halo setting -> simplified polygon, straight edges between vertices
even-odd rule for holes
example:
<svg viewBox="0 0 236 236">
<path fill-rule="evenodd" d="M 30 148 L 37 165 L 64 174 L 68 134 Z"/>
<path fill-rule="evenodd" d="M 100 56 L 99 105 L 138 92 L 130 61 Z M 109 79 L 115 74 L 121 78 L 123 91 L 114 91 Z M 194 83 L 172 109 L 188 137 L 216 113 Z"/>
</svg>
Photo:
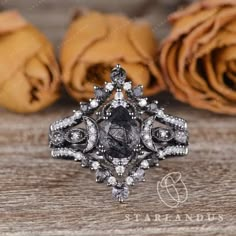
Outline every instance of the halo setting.
<svg viewBox="0 0 236 236">
<path fill-rule="evenodd" d="M 104 87 L 95 87 L 95 97 L 91 99 L 88 103 L 81 102 L 80 109 L 76 111 L 70 116 L 52 123 L 49 129 L 49 145 L 52 157 L 62 159 L 70 159 L 80 162 L 82 167 L 86 167 L 95 171 L 96 179 L 97 182 L 106 182 L 108 186 L 112 186 L 112 196 L 121 202 L 128 198 L 129 192 L 129 188 L 137 183 L 144 180 L 145 170 L 153 166 L 159 166 L 159 161 L 164 159 L 169 156 L 184 155 L 188 155 L 188 138 L 187 123 L 184 119 L 166 114 L 163 109 L 159 107 L 157 100 L 149 103 L 147 98 L 143 97 L 143 86 L 132 87 L 132 82 L 126 82 L 126 72 L 118 64 L 111 72 L 111 82 L 105 84 Z"/>
</svg>

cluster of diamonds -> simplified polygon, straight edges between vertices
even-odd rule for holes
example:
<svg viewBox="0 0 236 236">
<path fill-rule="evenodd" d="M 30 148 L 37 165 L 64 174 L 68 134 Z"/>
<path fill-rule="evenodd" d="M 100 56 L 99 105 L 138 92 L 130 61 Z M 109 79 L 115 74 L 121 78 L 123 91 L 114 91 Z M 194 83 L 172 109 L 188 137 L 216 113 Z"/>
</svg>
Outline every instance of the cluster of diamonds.
<svg viewBox="0 0 236 236">
<path fill-rule="evenodd" d="M 163 108 L 160 108 L 157 101 L 153 101 L 149 103 L 147 98 L 143 97 L 143 86 L 139 86 L 133 87 L 130 81 L 126 82 L 126 72 L 118 65 L 111 71 L 111 82 L 105 83 L 104 87 L 94 87 L 95 97 L 86 102 L 80 102 L 80 110 L 77 110 L 70 116 L 52 123 L 49 130 L 49 145 L 51 149 L 51 154 L 53 158 L 74 160 L 80 162 L 82 167 L 85 167 L 95 171 L 97 182 L 106 182 L 108 186 L 112 186 L 112 196 L 121 202 L 128 198 L 129 192 L 129 187 L 140 181 L 144 181 L 145 170 L 152 166 L 159 166 L 159 161 L 164 159 L 169 156 L 182 155 L 188 155 L 188 137 L 187 124 L 184 119 L 172 116 L 165 113 Z"/>
</svg>

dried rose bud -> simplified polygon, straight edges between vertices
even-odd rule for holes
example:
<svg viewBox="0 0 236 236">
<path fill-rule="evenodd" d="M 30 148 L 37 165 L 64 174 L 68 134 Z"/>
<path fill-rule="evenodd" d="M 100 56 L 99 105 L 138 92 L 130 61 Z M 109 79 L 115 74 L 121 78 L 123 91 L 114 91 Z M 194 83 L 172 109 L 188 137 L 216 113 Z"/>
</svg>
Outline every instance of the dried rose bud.
<svg viewBox="0 0 236 236">
<path fill-rule="evenodd" d="M 59 71 L 57 63 L 55 59 L 52 47 L 50 43 L 41 32 L 27 22 L 15 11 L 8 11 L 0 14 L 0 95 L 0 106 L 4 107 L 15 112 L 25 113 L 36 112 L 52 104 L 59 96 Z"/>
<path fill-rule="evenodd" d="M 161 66 L 169 87 L 171 91 L 177 99 L 190 104 L 195 107 L 209 110 L 214 112 L 235 115 L 236 113 L 236 20 L 236 0 L 217 0 L 213 1 L 205 0 L 194 3 L 187 8 L 171 15 L 169 19 L 173 26 L 172 32 L 163 43 L 161 51 Z"/>
<path fill-rule="evenodd" d="M 120 64 L 127 71 L 127 79 L 133 81 L 134 85 L 143 84 L 146 95 L 152 95 L 157 93 L 165 87 L 158 68 L 155 63 L 154 59 L 157 51 L 157 43 L 151 28 L 146 22 L 133 21 L 124 16 L 112 14 L 104 14 L 94 11 L 90 11 L 82 14 L 78 14 L 73 20 L 66 34 L 61 51 L 61 61 L 63 76 L 63 81 L 68 91 L 74 98 L 78 100 L 90 98 L 93 94 L 93 89 L 94 85 L 103 85 L 105 81 L 110 81 L 110 71 L 116 64 Z"/>
</svg>

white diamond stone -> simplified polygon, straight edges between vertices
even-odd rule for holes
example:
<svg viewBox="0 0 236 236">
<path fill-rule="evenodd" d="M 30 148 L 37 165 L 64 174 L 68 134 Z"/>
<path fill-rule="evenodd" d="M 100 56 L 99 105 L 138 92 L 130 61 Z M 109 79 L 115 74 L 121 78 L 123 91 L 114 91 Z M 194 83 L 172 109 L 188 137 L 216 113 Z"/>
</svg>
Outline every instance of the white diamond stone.
<svg viewBox="0 0 236 236">
<path fill-rule="evenodd" d="M 161 138 L 165 138 L 167 136 L 168 130 L 161 129 L 160 132 L 160 134 Z"/>
<path fill-rule="evenodd" d="M 139 102 L 139 106 L 144 107 L 148 104 L 147 103 L 146 99 L 140 99 Z"/>
<path fill-rule="evenodd" d="M 118 158 L 114 158 L 112 161 L 114 165 L 119 165 L 120 163 L 120 159 Z"/>
<path fill-rule="evenodd" d="M 75 161 L 79 161 L 83 158 L 83 154 L 80 152 L 76 152 L 74 155 L 74 157 Z"/>
<path fill-rule="evenodd" d="M 187 155 L 189 151 L 187 147 L 184 149 L 184 154 Z"/>
<path fill-rule="evenodd" d="M 107 83 L 105 86 L 105 87 L 108 91 L 112 91 L 114 87 L 115 86 L 111 83 Z"/>
<path fill-rule="evenodd" d="M 127 165 L 129 161 L 127 158 L 122 158 L 121 161 L 122 165 Z"/>
<path fill-rule="evenodd" d="M 122 92 L 121 91 L 117 91 L 115 94 L 114 98 L 116 99 L 114 100 L 122 100 L 124 96 Z"/>
<path fill-rule="evenodd" d="M 117 182 L 115 177 L 111 176 L 107 179 L 108 184 L 113 186 L 116 185 Z"/>
<path fill-rule="evenodd" d="M 118 101 L 114 100 L 112 102 L 112 106 L 115 108 L 119 106 L 120 104 Z"/>
<path fill-rule="evenodd" d="M 148 119 L 146 122 L 147 125 L 150 126 L 152 125 L 153 121 L 153 119 Z"/>
<path fill-rule="evenodd" d="M 131 89 L 132 87 L 131 82 L 125 82 L 123 87 L 125 91 L 127 91 Z"/>
<path fill-rule="evenodd" d="M 126 107 L 127 106 L 127 102 L 123 100 L 124 101 L 121 101 L 119 102 L 121 106 Z"/>
<path fill-rule="evenodd" d="M 126 184 L 129 185 L 133 185 L 134 181 L 134 179 L 130 176 L 129 175 L 126 179 Z"/>
<path fill-rule="evenodd" d="M 98 107 L 99 104 L 97 100 L 96 99 L 92 99 L 94 100 L 91 100 L 90 104 L 91 108 L 95 108 Z"/>
<path fill-rule="evenodd" d="M 158 117 L 163 117 L 164 115 L 164 114 L 163 110 L 158 110 L 157 113 Z"/>
<path fill-rule="evenodd" d="M 117 107 L 121 106 L 126 107 L 127 106 L 127 102 L 123 100 L 113 100 L 112 103 L 112 107 L 116 108 Z"/>
<path fill-rule="evenodd" d="M 164 158 L 165 154 L 161 149 L 158 153 L 159 158 Z"/>
<path fill-rule="evenodd" d="M 140 165 L 141 165 L 141 167 L 145 169 L 149 168 L 149 162 L 147 160 L 143 160 Z"/>
<path fill-rule="evenodd" d="M 151 147 L 153 143 L 150 141 L 148 141 L 147 144 L 150 148 Z"/>
<path fill-rule="evenodd" d="M 186 131 L 188 127 L 187 122 L 183 121 L 183 127 Z"/>
<path fill-rule="evenodd" d="M 83 113 L 80 111 L 76 111 L 74 114 L 74 118 L 77 119 L 81 118 Z"/>
<path fill-rule="evenodd" d="M 97 170 L 100 166 L 99 162 L 95 161 L 94 161 L 91 166 L 92 166 L 93 171 L 94 170 Z"/>
<path fill-rule="evenodd" d="M 96 130 L 95 127 L 91 127 L 90 129 L 89 127 L 89 132 L 92 134 L 96 134 Z"/>
<path fill-rule="evenodd" d="M 121 166 L 117 166 L 115 169 L 118 175 L 122 175 L 124 173 L 125 169 L 125 167 L 120 165 Z"/>
</svg>

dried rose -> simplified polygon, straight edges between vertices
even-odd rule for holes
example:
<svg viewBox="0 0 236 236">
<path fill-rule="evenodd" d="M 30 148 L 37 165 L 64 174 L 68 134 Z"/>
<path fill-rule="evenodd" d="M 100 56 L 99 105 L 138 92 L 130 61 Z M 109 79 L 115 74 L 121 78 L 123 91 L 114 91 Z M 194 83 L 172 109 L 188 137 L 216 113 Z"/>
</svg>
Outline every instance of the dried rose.
<svg viewBox="0 0 236 236">
<path fill-rule="evenodd" d="M 4 107 L 15 112 L 27 113 L 39 111 L 53 103 L 59 96 L 59 69 L 53 53 L 52 47 L 48 40 L 35 28 L 27 22 L 15 11 L 8 11 L 6 12 L 0 13 L 0 90 L 0 106 Z"/>
<path fill-rule="evenodd" d="M 89 12 L 77 14 L 70 26 L 63 42 L 61 52 L 61 61 L 63 76 L 63 81 L 68 91 L 74 98 L 78 100 L 90 98 L 93 94 L 93 89 L 94 85 L 102 85 L 105 81 L 109 81 L 110 69 L 119 63 L 126 70 L 128 79 L 135 84 L 143 84 L 147 96 L 155 94 L 164 88 L 164 83 L 160 74 L 159 70 L 155 64 L 154 60 L 157 50 L 157 44 L 150 26 L 146 23 L 133 21 L 124 16 L 112 14 L 104 14 L 90 10 Z"/>
<path fill-rule="evenodd" d="M 163 43 L 161 50 L 161 66 L 171 91 L 177 99 L 190 104 L 195 107 L 209 110 L 217 113 L 236 114 L 236 0 L 220 0 L 208 1 L 203 0 L 191 5 L 187 8 L 171 15 L 169 19 L 173 26 L 172 32 Z"/>
</svg>

